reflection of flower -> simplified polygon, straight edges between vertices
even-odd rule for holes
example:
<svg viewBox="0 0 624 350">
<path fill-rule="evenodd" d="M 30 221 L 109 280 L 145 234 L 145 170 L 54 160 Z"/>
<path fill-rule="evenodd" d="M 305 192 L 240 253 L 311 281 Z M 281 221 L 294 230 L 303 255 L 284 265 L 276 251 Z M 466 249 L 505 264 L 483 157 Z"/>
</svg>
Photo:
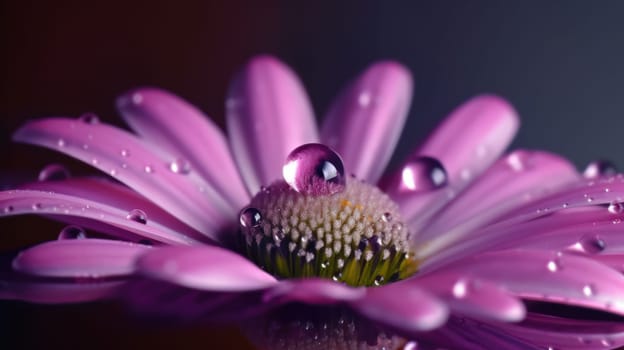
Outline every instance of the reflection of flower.
<svg viewBox="0 0 624 350">
<path fill-rule="evenodd" d="M 0 193 L 0 214 L 38 214 L 70 223 L 57 240 L 27 249 L 13 260 L 13 271 L 6 274 L 0 290 L 1 297 L 49 303 L 86 301 L 118 295 L 126 296 L 138 307 L 184 317 L 245 322 L 294 305 L 307 310 L 351 310 L 375 328 L 411 341 L 406 347 L 444 346 L 453 348 L 496 349 L 616 347 L 624 344 L 624 276 L 624 226 L 620 225 L 623 210 L 624 182 L 621 175 L 603 175 L 600 166 L 583 179 L 564 158 L 538 151 L 516 151 L 500 157 L 519 125 L 514 110 L 505 102 L 494 96 L 478 96 L 455 110 L 395 173 L 379 180 L 396 144 L 408 110 L 412 87 L 409 73 L 397 63 L 383 62 L 372 66 L 341 94 L 330 110 L 319 133 L 314 122 L 312 109 L 298 80 L 288 68 L 271 57 L 257 57 L 235 78 L 227 102 L 228 139 L 196 109 L 178 98 L 158 89 L 138 89 L 119 98 L 118 109 L 139 137 L 85 115 L 78 119 L 50 118 L 29 123 L 16 133 L 15 139 L 55 149 L 95 166 L 126 186 L 105 179 L 71 178 L 61 166 L 47 167 L 40 177 L 42 181 Z M 106 239 L 85 235 L 83 227 L 102 233 Z"/>
</svg>

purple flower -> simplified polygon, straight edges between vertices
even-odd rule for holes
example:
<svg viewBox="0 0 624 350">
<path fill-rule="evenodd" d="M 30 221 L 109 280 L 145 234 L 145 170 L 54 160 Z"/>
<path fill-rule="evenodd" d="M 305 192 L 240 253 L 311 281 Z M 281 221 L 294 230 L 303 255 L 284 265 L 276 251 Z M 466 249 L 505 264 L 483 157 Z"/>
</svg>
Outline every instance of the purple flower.
<svg viewBox="0 0 624 350">
<path fill-rule="evenodd" d="M 118 110 L 137 135 L 103 123 L 90 113 L 77 119 L 51 118 L 30 122 L 15 133 L 16 140 L 54 149 L 81 160 L 108 174 L 108 178 L 70 177 L 64 168 L 55 164 L 41 171 L 40 180 L 0 194 L 0 213 L 5 216 L 34 213 L 71 224 L 56 239 L 22 251 L 3 275 L 0 297 L 46 303 L 79 302 L 119 296 L 140 311 L 192 321 L 237 322 L 259 344 L 273 348 L 386 348 L 534 349 L 613 348 L 624 345 L 624 204 L 624 178 L 605 163 L 592 163 L 583 177 L 568 161 L 548 152 L 521 150 L 502 155 L 519 126 L 515 110 L 502 99 L 489 95 L 477 96 L 456 109 L 411 155 L 399 169 L 381 177 L 398 139 L 409 108 L 412 91 L 412 78 L 405 68 L 394 62 L 375 63 L 340 94 L 317 131 L 313 112 L 300 82 L 289 68 L 272 57 L 256 57 L 235 78 L 226 101 L 228 138 L 197 109 L 166 91 L 148 88 L 130 92 L 117 99 Z"/>
</svg>

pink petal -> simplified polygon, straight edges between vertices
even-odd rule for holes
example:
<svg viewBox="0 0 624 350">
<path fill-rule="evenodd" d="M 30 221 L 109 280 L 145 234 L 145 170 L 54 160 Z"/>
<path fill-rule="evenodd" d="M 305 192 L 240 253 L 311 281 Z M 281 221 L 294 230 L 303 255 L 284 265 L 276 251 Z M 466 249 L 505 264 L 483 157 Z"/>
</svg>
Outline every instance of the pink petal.
<svg viewBox="0 0 624 350">
<path fill-rule="evenodd" d="M 49 215 L 57 218 L 61 216 L 68 217 L 68 221 L 73 222 L 70 218 L 74 217 L 83 218 L 94 221 L 99 221 L 125 231 L 159 242 L 171 244 L 181 244 L 186 245 L 199 243 L 198 241 L 188 236 L 179 233 L 159 223 L 157 215 L 151 221 L 148 216 L 146 224 L 128 219 L 129 212 L 123 209 L 78 197 L 46 191 L 30 190 L 14 190 L 0 192 L 0 216 L 7 216 L 25 214 Z"/>
<path fill-rule="evenodd" d="M 339 302 L 352 301 L 363 297 L 366 293 L 364 288 L 355 288 L 327 279 L 316 278 L 312 279 L 289 280 L 283 281 L 266 291 L 263 298 L 264 302 L 272 302 L 276 301 L 280 303 L 296 302 L 300 302 L 308 304 L 334 304 Z"/>
<path fill-rule="evenodd" d="M 453 271 L 448 273 L 440 271 L 422 277 L 416 276 L 408 281 L 434 294 L 447 303 L 453 313 L 458 313 L 471 318 L 486 319 L 508 322 L 521 321 L 525 315 L 525 308 L 523 303 L 496 284 L 486 281 L 470 278 Z"/>
<path fill-rule="evenodd" d="M 407 333 L 432 330 L 444 324 L 447 319 L 449 311 L 444 303 L 434 296 L 410 283 L 398 282 L 381 287 L 373 288 L 367 288 L 365 297 L 351 302 L 351 306 L 361 314 L 375 321 L 380 322 L 398 330 Z"/>
<path fill-rule="evenodd" d="M 218 238 L 216 234 L 232 224 L 237 209 L 230 208 L 205 186 L 205 182 L 196 174 L 178 174 L 169 170 L 167 162 L 158 157 L 150 148 L 133 135 L 116 128 L 100 123 L 93 124 L 69 119 L 54 118 L 35 121 L 27 124 L 13 135 L 16 140 L 48 147 L 65 153 L 92 165 L 116 178 L 143 195 L 190 226 L 214 239 Z"/>
<path fill-rule="evenodd" d="M 341 94 L 334 102 L 326 116 L 322 127 L 321 140 L 340 154 L 349 173 L 353 173 L 359 178 L 375 184 L 388 162 L 397 143 L 407 116 L 411 100 L 413 83 L 410 73 L 405 67 L 395 62 L 387 61 L 372 65 L 353 82 L 343 90 Z"/>
<path fill-rule="evenodd" d="M 499 160 L 481 176 L 468 188 L 439 213 L 419 234 L 417 239 L 425 244 L 430 255 L 434 255 L 443 247 L 455 241 L 470 239 L 470 234 L 474 233 L 476 229 L 485 225 L 496 217 L 535 198 L 574 182 L 580 178 L 574 167 L 566 160 L 555 155 L 544 152 L 519 150 L 514 152 Z"/>
<path fill-rule="evenodd" d="M 521 250 L 509 250 L 479 255 L 459 262 L 449 269 L 455 272 L 496 283 L 522 298 L 566 304 L 597 309 L 613 313 L 624 314 L 624 276 L 602 264 L 583 257 L 564 254 L 560 256 L 552 252 Z"/>
<path fill-rule="evenodd" d="M 415 151 L 409 159 L 425 156 L 436 158 L 442 163 L 447 173 L 449 186 L 455 194 L 460 191 L 489 167 L 496 160 L 509 144 L 515 134 L 519 124 L 516 113 L 507 102 L 495 96 L 483 95 L 474 98 L 465 103 L 452 112 L 421 146 Z M 404 216 L 409 220 L 415 217 L 426 219 L 419 212 L 437 202 L 445 203 L 450 199 L 447 191 L 441 191 L 438 196 L 414 203 L 403 205 L 404 201 L 410 202 L 410 196 L 400 192 L 400 176 L 392 176 L 393 181 L 384 186 L 389 195 L 399 201 Z"/>
<path fill-rule="evenodd" d="M 79 303 L 109 298 L 117 294 L 120 287 L 124 285 L 125 281 L 103 281 L 95 283 L 89 282 L 66 283 L 60 282 L 37 281 L 0 281 L 0 298 L 4 299 L 53 304 L 60 303 Z"/>
<path fill-rule="evenodd" d="M 166 91 L 154 88 L 144 88 L 131 91 L 118 98 L 117 107 L 128 124 L 150 144 L 165 151 L 170 161 L 188 162 L 190 166 L 189 171 L 197 171 L 214 189 L 219 195 L 227 200 L 232 206 L 240 208 L 248 202 L 249 198 L 230 153 L 227 141 L 222 131 L 207 117 L 198 109 L 182 99 Z"/>
<path fill-rule="evenodd" d="M 530 315 L 528 320 L 520 324 L 478 324 L 480 328 L 526 340 L 538 345 L 543 349 L 583 349 L 614 349 L 624 345 L 624 325 L 620 322 L 613 322 L 569 319 L 543 315 Z"/>
<path fill-rule="evenodd" d="M 175 236 L 179 236 L 177 232 L 196 239 L 205 239 L 205 237 L 196 231 L 186 225 L 158 206 L 126 187 L 102 178 L 70 178 L 62 181 L 43 181 L 25 184 L 20 187 L 24 189 L 52 192 L 76 197 L 83 198 L 87 201 L 95 202 L 110 207 L 119 209 L 128 213 L 134 209 L 139 209 L 146 213 L 148 219 L 147 224 L 157 223 L 176 233 Z"/>
<path fill-rule="evenodd" d="M 292 70 L 274 57 L 260 56 L 251 60 L 231 84 L 226 106 L 228 131 L 232 150 L 241 173 L 250 193 L 255 194 L 262 185 L 267 185 L 280 178 L 283 164 L 288 154 L 295 148 L 306 143 L 318 142 L 317 130 L 312 109 L 302 85 Z"/>
<path fill-rule="evenodd" d="M 33 275 L 45 277 L 94 278 L 127 275 L 134 272 L 134 262 L 136 258 L 150 249 L 148 246 L 119 241 L 96 239 L 71 239 L 46 242 L 23 251 L 13 260 L 13 268 L 18 271 Z"/>
<path fill-rule="evenodd" d="M 201 247 L 167 247 L 154 250 L 148 254 L 143 255 L 137 262 L 139 271 L 148 277 L 170 282 L 185 287 L 207 291 L 244 291 L 262 289 L 272 286 L 278 283 L 274 278 L 243 257 L 239 255 L 221 248 L 209 246 Z"/>
</svg>

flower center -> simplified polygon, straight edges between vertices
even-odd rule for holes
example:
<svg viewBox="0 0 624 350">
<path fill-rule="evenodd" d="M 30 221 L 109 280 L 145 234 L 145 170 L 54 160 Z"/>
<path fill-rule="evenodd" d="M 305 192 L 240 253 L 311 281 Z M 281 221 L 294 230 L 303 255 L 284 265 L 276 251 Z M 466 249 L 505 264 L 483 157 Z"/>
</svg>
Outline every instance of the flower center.
<svg viewBox="0 0 624 350">
<path fill-rule="evenodd" d="M 268 272 L 280 278 L 315 277 L 328 278 L 354 286 L 368 286 L 379 285 L 405 278 L 415 272 L 417 267 L 408 242 L 409 234 L 396 205 L 389 197 L 377 188 L 356 179 L 344 177 L 340 158 L 325 146 L 313 144 L 303 146 L 292 152 L 284 169 L 285 181 L 280 180 L 263 189 L 253 197 L 249 205 L 240 212 L 240 235 L 244 253 L 259 266 Z M 294 160 L 290 158 L 303 147 L 307 154 Z M 317 152 L 310 155 L 310 147 Z M 309 163 L 297 164 L 302 159 Z"/>
</svg>

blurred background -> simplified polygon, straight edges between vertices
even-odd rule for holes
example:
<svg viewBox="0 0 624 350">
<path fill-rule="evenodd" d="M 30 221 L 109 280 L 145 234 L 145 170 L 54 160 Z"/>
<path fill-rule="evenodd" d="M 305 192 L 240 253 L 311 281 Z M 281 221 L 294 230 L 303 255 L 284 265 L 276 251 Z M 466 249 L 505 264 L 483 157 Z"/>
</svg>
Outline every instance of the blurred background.
<svg viewBox="0 0 624 350">
<path fill-rule="evenodd" d="M 497 1 L 393 1 L 304 2 L 278 1 L 167 2 L 163 1 L 140 2 L 30 1 L 5 0 L 0 3 L 0 39 L 4 53 L 0 57 L 0 142 L 1 176 L 4 183 L 31 179 L 50 161 L 63 161 L 78 173 L 88 169 L 51 152 L 9 142 L 11 133 L 28 119 L 54 115 L 77 116 L 84 112 L 95 112 L 103 121 L 122 125 L 113 107 L 115 96 L 135 86 L 152 85 L 168 89 L 192 102 L 223 126 L 224 98 L 229 79 L 252 54 L 269 53 L 279 56 L 299 73 L 311 96 L 317 115 L 322 116 L 336 92 L 368 64 L 379 59 L 397 59 L 412 70 L 415 81 L 415 96 L 394 163 L 401 160 L 437 122 L 461 102 L 485 91 L 503 96 L 514 104 L 522 118 L 522 127 L 513 147 L 544 149 L 564 155 L 582 169 L 591 159 L 606 158 L 623 168 L 624 92 L 624 2 L 544 1 L 501 2 Z M 245 343 L 233 329 L 158 329 L 138 324 L 116 305 L 45 306 L 0 302 L 0 340 L 16 348 L 97 347 L 134 348 L 148 345 L 153 348 L 245 348 Z M 7 251 L 56 236 L 62 225 L 35 218 L 3 219 L 0 250 Z"/>
</svg>

